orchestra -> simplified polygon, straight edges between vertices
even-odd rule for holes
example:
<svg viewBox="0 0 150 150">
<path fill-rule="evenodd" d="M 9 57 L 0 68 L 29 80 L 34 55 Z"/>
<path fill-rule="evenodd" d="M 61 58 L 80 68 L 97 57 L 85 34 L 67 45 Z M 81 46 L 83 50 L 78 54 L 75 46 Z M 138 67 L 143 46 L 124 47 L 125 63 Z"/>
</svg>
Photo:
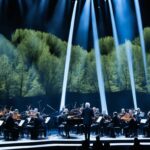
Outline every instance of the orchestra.
<svg viewBox="0 0 150 150">
<path fill-rule="evenodd" d="M 0 132 L 4 135 L 4 139 L 7 140 L 12 139 L 10 140 L 15 140 L 26 135 L 32 139 L 37 139 L 41 133 L 45 137 L 47 136 L 48 124 L 50 118 L 54 118 L 50 122 L 57 128 L 61 127 L 67 138 L 70 138 L 70 130 L 76 129 L 76 134 L 82 134 L 86 131 L 87 133 L 85 136 L 86 139 L 89 139 L 90 131 L 94 131 L 96 135 L 103 136 L 115 137 L 120 135 L 124 135 L 126 137 L 137 137 L 139 133 L 144 135 L 142 136 L 149 137 L 150 135 L 150 112 L 147 113 L 147 115 L 138 108 L 136 110 L 132 109 L 126 109 L 122 108 L 120 112 L 113 112 L 112 116 L 107 114 L 104 110 L 101 114 L 98 108 L 94 107 L 89 109 L 85 109 L 91 105 L 88 103 L 86 103 L 84 108 L 82 104 L 81 107 L 74 107 L 71 109 L 64 107 L 56 116 L 46 115 L 39 112 L 38 108 L 31 108 L 31 106 L 27 107 L 27 109 L 22 113 L 19 112 L 19 109 L 12 109 L 12 107 L 7 108 L 6 106 L 0 109 Z M 88 131 L 85 130 L 89 129 Z"/>
</svg>

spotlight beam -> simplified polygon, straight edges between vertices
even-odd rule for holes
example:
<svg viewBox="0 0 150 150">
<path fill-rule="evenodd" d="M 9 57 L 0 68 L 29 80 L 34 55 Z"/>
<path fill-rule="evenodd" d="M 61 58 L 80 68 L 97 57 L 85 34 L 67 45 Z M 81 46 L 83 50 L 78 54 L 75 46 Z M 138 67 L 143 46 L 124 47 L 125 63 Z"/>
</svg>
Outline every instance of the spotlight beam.
<svg viewBox="0 0 150 150">
<path fill-rule="evenodd" d="M 86 0 L 86 1 L 83 8 L 80 19 L 76 38 L 77 43 L 85 48 L 87 48 L 88 38 L 89 25 L 90 17 L 90 0 Z"/>
<path fill-rule="evenodd" d="M 111 19 L 112 24 L 113 34 L 115 44 L 117 59 L 117 61 L 120 62 L 120 58 L 119 47 L 119 42 L 117 32 L 115 20 L 112 6 L 111 0 L 108 0 L 109 7 L 110 11 Z M 120 69 L 120 64 L 119 66 Z M 121 63 L 117 63 L 119 64 Z"/>
<path fill-rule="evenodd" d="M 127 57 L 128 67 L 129 68 L 130 80 L 132 92 L 133 101 L 134 105 L 134 108 L 137 109 L 137 101 L 136 97 L 135 84 L 134 77 L 133 66 L 132 57 L 132 53 L 131 49 L 132 51 L 131 43 L 128 41 L 126 41 L 125 44 L 126 53 Z"/>
<path fill-rule="evenodd" d="M 143 27 L 142 22 L 140 9 L 138 0 L 134 0 L 136 13 L 138 26 L 139 33 L 141 46 L 142 50 L 143 60 L 144 67 L 146 82 L 147 80 L 147 68 L 146 53 L 145 44 L 143 31 Z"/>
<path fill-rule="evenodd" d="M 93 34 L 94 46 L 95 52 L 96 64 L 97 76 L 98 80 L 99 94 L 100 92 L 101 105 L 102 111 L 106 111 L 104 112 L 108 113 L 106 102 L 105 90 L 104 85 L 104 81 L 102 72 L 102 68 L 101 57 L 99 43 L 98 35 L 97 26 L 95 13 L 94 4 L 93 0 L 91 0 L 91 3 L 92 7 L 91 5 L 92 19 L 92 24 Z"/>
<path fill-rule="evenodd" d="M 68 78 L 69 70 L 71 55 L 72 42 L 73 36 L 73 32 L 74 28 L 75 20 L 77 5 L 77 0 L 75 2 L 72 16 L 70 29 L 68 41 L 67 51 L 66 58 L 65 66 L 64 75 L 63 84 L 62 91 L 61 102 L 60 106 L 60 110 L 62 110 L 63 107 L 65 107 L 66 89 L 67 87 L 67 82 Z"/>
</svg>

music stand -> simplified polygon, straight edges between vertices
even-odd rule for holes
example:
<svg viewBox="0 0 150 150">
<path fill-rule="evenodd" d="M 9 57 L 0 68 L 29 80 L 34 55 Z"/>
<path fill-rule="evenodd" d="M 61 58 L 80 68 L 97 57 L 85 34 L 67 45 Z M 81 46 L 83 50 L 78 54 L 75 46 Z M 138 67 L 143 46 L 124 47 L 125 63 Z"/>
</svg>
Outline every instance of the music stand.
<svg viewBox="0 0 150 150">
<path fill-rule="evenodd" d="M 4 122 L 3 120 L 0 120 L 0 125 L 1 127 Z"/>
<path fill-rule="evenodd" d="M 21 120 L 18 126 L 21 127 L 22 127 L 23 123 L 24 125 L 25 120 Z"/>
<path fill-rule="evenodd" d="M 96 123 L 100 123 L 102 119 L 102 116 L 99 116 L 97 120 L 96 119 Z"/>
<path fill-rule="evenodd" d="M 46 124 L 50 121 L 51 117 L 46 117 L 45 121 L 45 125 Z"/>
<path fill-rule="evenodd" d="M 30 123 L 31 119 L 32 118 L 27 118 L 28 123 Z"/>
<path fill-rule="evenodd" d="M 147 119 L 141 119 L 140 123 L 143 124 L 145 124 L 147 121 Z"/>
</svg>

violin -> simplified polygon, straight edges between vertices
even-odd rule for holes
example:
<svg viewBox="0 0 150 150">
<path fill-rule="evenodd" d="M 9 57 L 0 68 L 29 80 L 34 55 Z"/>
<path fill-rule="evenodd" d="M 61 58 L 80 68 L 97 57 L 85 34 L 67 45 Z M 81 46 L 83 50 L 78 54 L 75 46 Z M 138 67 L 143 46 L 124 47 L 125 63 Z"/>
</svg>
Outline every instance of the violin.
<svg viewBox="0 0 150 150">
<path fill-rule="evenodd" d="M 16 120 L 21 120 L 21 114 L 17 113 L 13 113 L 13 119 Z"/>
<path fill-rule="evenodd" d="M 132 117 L 134 116 L 128 113 L 125 113 L 120 119 L 126 122 L 130 122 L 130 121 L 135 118 Z"/>
<path fill-rule="evenodd" d="M 0 116 L 1 118 L 4 114 L 4 111 L 0 111 Z"/>
</svg>

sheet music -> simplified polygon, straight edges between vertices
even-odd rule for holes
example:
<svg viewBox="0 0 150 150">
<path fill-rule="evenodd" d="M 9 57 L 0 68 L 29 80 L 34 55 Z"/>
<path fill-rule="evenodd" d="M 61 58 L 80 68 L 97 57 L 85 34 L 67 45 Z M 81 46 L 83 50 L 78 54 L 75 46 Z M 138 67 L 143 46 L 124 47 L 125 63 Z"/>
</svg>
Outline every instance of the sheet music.
<svg viewBox="0 0 150 150">
<path fill-rule="evenodd" d="M 31 118 L 27 118 L 28 122 L 29 124 L 31 120 Z"/>
<path fill-rule="evenodd" d="M 21 120 L 19 124 L 20 128 L 22 126 L 25 121 L 26 120 Z"/>
<path fill-rule="evenodd" d="M 49 122 L 50 118 L 51 117 L 47 117 L 45 121 L 45 125 L 46 124 Z"/>
<path fill-rule="evenodd" d="M 145 124 L 147 120 L 148 119 L 141 119 L 140 123 L 141 123 Z"/>
<path fill-rule="evenodd" d="M 2 120 L 0 120 L 0 127 L 2 125 L 4 121 Z"/>
<path fill-rule="evenodd" d="M 102 116 L 101 116 L 96 120 L 97 124 L 98 122 L 99 124 L 102 119 Z"/>
</svg>

